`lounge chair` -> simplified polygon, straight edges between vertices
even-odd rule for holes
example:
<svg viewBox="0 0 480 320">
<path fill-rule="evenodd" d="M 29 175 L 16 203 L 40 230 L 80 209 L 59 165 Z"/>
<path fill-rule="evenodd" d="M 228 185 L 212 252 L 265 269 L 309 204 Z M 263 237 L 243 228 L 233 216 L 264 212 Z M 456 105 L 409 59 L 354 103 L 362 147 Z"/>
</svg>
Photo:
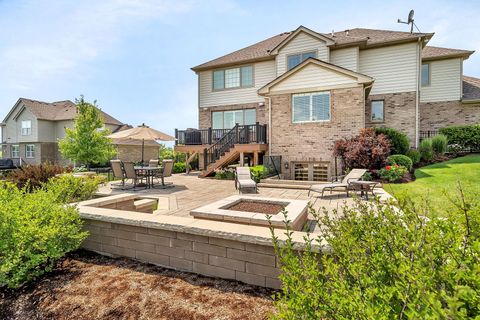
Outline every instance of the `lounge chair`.
<svg viewBox="0 0 480 320">
<path fill-rule="evenodd" d="M 113 178 L 116 179 L 116 178 L 121 179 L 121 187 L 123 188 L 125 185 L 125 177 L 123 167 L 121 160 L 111 160 L 110 162 L 112 171 L 113 173 Z M 118 184 L 113 184 L 111 185 L 120 186 L 119 184 Z"/>
<path fill-rule="evenodd" d="M 350 183 L 351 181 L 360 180 L 367 170 L 365 169 L 352 169 L 347 175 L 343 176 L 337 176 L 333 178 L 331 183 L 327 184 L 323 184 L 313 185 L 309 188 L 308 196 L 310 196 L 310 192 L 316 192 L 321 193 L 321 197 L 323 197 L 325 191 L 328 190 L 332 191 L 337 188 L 344 189 L 348 197 L 349 195 Z M 341 177 L 343 179 L 340 181 Z"/>
<path fill-rule="evenodd" d="M 173 187 L 173 183 L 172 182 L 168 183 L 165 183 L 165 178 L 172 176 L 173 168 L 173 160 L 163 160 L 162 163 L 163 168 L 161 172 L 160 170 L 157 175 L 154 177 L 161 180 L 161 186 L 162 188 Z"/>
<path fill-rule="evenodd" d="M 235 186 L 239 191 L 239 192 L 243 193 L 243 190 L 249 189 L 249 190 L 253 189 L 256 194 L 257 190 L 257 187 L 256 182 L 252 179 L 251 174 L 250 168 L 248 167 L 237 167 L 236 169 L 235 182 Z"/>
<path fill-rule="evenodd" d="M 133 189 L 135 190 L 137 186 L 139 181 L 141 182 L 145 177 L 144 175 L 137 174 L 137 171 L 135 170 L 134 163 L 132 162 L 123 162 L 123 166 L 125 175 L 125 179 L 132 179 L 133 187 L 129 189 Z"/>
</svg>

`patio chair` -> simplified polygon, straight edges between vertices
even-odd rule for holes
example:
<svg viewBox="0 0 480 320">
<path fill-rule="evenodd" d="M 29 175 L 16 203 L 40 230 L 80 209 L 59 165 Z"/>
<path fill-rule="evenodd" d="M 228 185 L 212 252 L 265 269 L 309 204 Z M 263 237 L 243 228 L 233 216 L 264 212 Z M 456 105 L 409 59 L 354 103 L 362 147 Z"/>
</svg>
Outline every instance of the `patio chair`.
<svg viewBox="0 0 480 320">
<path fill-rule="evenodd" d="M 172 182 L 166 183 L 164 179 L 172 176 L 173 168 L 173 160 L 163 160 L 162 163 L 163 168 L 162 171 L 159 171 L 155 178 L 160 179 L 162 188 L 173 187 L 173 183 Z"/>
<path fill-rule="evenodd" d="M 309 190 L 308 195 L 309 197 L 311 192 L 316 192 L 321 193 L 321 197 L 323 197 L 325 191 L 328 190 L 332 191 L 337 188 L 344 189 L 348 198 L 349 194 L 350 184 L 351 181 L 360 180 L 367 170 L 365 169 L 352 169 L 347 175 L 343 176 L 339 176 L 333 177 L 332 181 L 328 184 L 324 184 L 312 185 Z M 340 181 L 341 177 L 343 179 Z"/>
<path fill-rule="evenodd" d="M 134 163 L 132 162 L 123 162 L 123 166 L 125 175 L 125 179 L 132 179 L 133 187 L 128 189 L 133 189 L 135 190 L 137 186 L 139 181 L 141 182 L 146 177 L 143 175 L 138 175 L 134 167 Z"/>
<path fill-rule="evenodd" d="M 121 160 L 111 160 L 110 163 L 113 174 L 113 178 L 116 179 L 116 178 L 121 179 L 121 183 L 122 189 L 125 185 L 125 177 L 123 167 Z M 110 185 L 119 186 L 121 186 L 118 184 L 113 184 L 113 183 Z"/>
<path fill-rule="evenodd" d="M 159 164 L 159 160 L 157 159 L 152 159 L 150 160 L 149 161 L 149 167 L 158 167 Z"/>
<path fill-rule="evenodd" d="M 235 186 L 238 191 L 239 189 L 239 193 L 243 193 L 244 190 L 249 189 L 247 190 L 251 190 L 253 189 L 257 194 L 257 186 L 256 182 L 252 179 L 251 174 L 250 168 L 248 167 L 237 167 L 236 169 L 235 182 Z"/>
</svg>

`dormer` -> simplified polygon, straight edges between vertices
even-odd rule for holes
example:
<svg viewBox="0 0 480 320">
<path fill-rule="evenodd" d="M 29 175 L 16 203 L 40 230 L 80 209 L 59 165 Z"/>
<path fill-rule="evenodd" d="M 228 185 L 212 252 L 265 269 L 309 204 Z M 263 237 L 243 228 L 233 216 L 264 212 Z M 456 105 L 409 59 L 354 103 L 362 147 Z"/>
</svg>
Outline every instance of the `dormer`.
<svg viewBox="0 0 480 320">
<path fill-rule="evenodd" d="M 334 40 L 322 34 L 313 31 L 305 27 L 300 26 L 274 48 L 271 50 L 271 54 L 276 56 L 276 75 L 277 77 L 288 71 L 307 59 L 312 58 L 318 59 L 329 63 L 330 57 L 330 51 L 329 46 L 335 44 Z"/>
</svg>

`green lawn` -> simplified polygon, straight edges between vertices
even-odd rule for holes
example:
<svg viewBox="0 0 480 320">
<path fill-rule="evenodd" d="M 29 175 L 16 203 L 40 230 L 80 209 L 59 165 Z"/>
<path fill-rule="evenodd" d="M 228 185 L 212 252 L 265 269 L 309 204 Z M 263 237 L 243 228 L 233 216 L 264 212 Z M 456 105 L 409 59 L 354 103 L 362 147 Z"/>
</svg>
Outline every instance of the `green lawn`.
<svg viewBox="0 0 480 320">
<path fill-rule="evenodd" d="M 420 168 L 415 171 L 416 181 L 404 184 L 389 184 L 384 187 L 387 192 L 400 199 L 406 196 L 410 197 L 416 202 L 428 200 L 432 207 L 438 209 L 444 209 L 451 206 L 447 196 L 454 196 L 458 186 L 459 181 L 465 189 L 473 190 L 480 195 L 480 154 L 472 154 L 466 156 Z"/>
</svg>

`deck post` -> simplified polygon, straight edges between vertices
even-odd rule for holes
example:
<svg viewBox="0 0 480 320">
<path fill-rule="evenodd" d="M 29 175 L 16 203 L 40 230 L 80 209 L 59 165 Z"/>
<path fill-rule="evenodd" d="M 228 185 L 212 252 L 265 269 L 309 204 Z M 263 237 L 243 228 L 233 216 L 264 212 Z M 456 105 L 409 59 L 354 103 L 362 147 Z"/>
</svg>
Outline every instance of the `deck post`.
<svg viewBox="0 0 480 320">
<path fill-rule="evenodd" d="M 255 126 L 256 136 L 256 143 L 260 143 L 260 127 L 259 122 L 256 122 L 256 128 Z"/>
<path fill-rule="evenodd" d="M 254 154 L 253 165 L 255 166 L 259 164 L 259 156 L 258 151 L 255 151 Z"/>
<path fill-rule="evenodd" d="M 235 128 L 236 136 L 236 140 L 235 138 L 234 144 L 237 143 L 238 143 L 239 139 L 239 125 L 240 124 L 236 123 Z"/>
<path fill-rule="evenodd" d="M 179 129 L 175 128 L 175 145 L 178 145 L 178 130 Z"/>
<path fill-rule="evenodd" d="M 240 159 L 239 163 L 242 168 L 244 165 L 244 152 L 241 152 L 240 155 Z"/>
<path fill-rule="evenodd" d="M 204 168 L 202 169 L 206 170 L 208 165 L 208 162 L 207 155 L 208 157 L 207 148 L 204 148 Z"/>
<path fill-rule="evenodd" d="M 208 129 L 208 144 L 211 145 L 212 143 L 212 129 L 210 126 Z"/>
</svg>

